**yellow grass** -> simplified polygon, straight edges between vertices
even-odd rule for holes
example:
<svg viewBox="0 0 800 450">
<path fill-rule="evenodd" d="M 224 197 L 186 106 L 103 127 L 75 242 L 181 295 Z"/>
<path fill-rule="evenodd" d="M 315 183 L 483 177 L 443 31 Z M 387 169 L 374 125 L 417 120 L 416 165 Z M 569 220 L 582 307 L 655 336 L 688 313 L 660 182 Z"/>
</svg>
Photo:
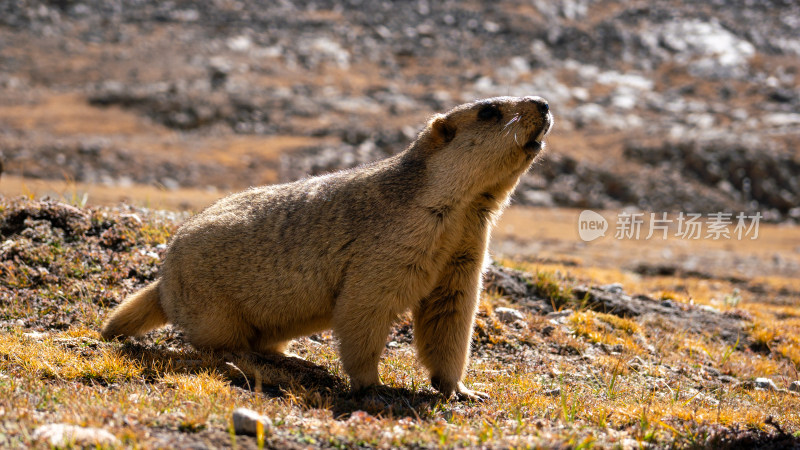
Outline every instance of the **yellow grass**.
<svg viewBox="0 0 800 450">
<path fill-rule="evenodd" d="M 84 357 L 70 350 L 70 347 L 80 347 L 96 345 L 99 343 L 91 338 L 80 338 L 68 337 L 56 339 L 49 335 L 40 336 L 36 333 L 27 333 L 11 332 L 0 334 L 0 352 L 9 362 L 45 379 L 70 380 L 80 379 L 89 380 L 99 380 L 110 383 L 129 380 L 142 374 L 142 369 L 140 365 L 121 356 L 114 350 L 106 347 L 97 352 L 92 352 L 90 356 Z"/>
</svg>

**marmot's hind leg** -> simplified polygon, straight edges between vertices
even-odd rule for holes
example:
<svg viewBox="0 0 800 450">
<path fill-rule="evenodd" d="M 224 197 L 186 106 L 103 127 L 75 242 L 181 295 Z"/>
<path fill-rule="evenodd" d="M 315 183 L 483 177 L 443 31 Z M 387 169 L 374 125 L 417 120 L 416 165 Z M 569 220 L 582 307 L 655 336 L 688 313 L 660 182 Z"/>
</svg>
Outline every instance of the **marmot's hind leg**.
<svg viewBox="0 0 800 450">
<path fill-rule="evenodd" d="M 259 339 L 253 344 L 252 350 L 258 353 L 266 355 L 279 355 L 294 356 L 296 355 L 287 354 L 286 351 L 291 341 L 287 340 L 277 342 L 273 340 Z"/>
<path fill-rule="evenodd" d="M 209 308 L 204 315 L 190 316 L 184 312 L 185 319 L 177 325 L 185 331 L 188 341 L 196 347 L 224 351 L 245 351 L 252 350 L 251 342 L 255 332 L 252 326 L 244 320 L 237 314 L 223 308 L 217 308 L 213 310 Z"/>
</svg>

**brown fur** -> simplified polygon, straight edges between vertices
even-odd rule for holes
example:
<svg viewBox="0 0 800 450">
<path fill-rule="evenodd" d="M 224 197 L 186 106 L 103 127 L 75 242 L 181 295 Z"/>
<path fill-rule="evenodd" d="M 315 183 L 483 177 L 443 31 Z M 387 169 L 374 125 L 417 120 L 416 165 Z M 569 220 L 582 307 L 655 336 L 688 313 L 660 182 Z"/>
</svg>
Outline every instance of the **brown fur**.
<svg viewBox="0 0 800 450">
<path fill-rule="evenodd" d="M 160 271 L 160 279 L 127 299 L 112 312 L 101 333 L 106 338 L 140 334 L 169 321 L 184 330 L 191 344 L 203 348 L 281 353 L 292 338 L 332 328 L 340 341 L 340 355 L 354 390 L 379 383 L 378 362 L 393 321 L 402 312 L 412 309 L 419 358 L 430 372 L 433 386 L 445 394 L 472 397 L 482 395 L 466 389 L 460 381 L 468 361 L 470 340 L 481 284 L 481 274 L 491 228 L 521 176 L 529 168 L 553 119 L 537 97 L 501 97 L 462 105 L 443 115 L 435 115 L 408 150 L 390 158 L 363 167 L 281 185 L 258 187 L 222 199 L 183 224 L 173 238 Z M 480 115 L 487 105 L 496 105 L 499 117 Z"/>
</svg>

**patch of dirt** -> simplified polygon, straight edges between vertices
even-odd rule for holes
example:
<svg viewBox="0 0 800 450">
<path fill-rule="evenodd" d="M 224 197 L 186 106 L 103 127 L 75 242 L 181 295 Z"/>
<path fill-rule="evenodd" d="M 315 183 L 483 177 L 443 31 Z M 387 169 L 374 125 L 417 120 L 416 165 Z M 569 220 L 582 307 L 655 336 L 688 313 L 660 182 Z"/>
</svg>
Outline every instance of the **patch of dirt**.
<svg viewBox="0 0 800 450">
<path fill-rule="evenodd" d="M 771 418 L 768 422 L 774 429 L 769 431 L 748 429 L 736 426 L 729 428 L 716 425 L 706 425 L 698 426 L 695 431 L 707 437 L 703 440 L 694 444 L 697 446 L 725 450 L 747 450 L 756 448 L 768 450 L 789 449 L 800 449 L 800 437 L 787 433 Z"/>
<path fill-rule="evenodd" d="M 12 295 L 18 300 L 7 305 L 5 316 L 25 315 L 24 327 L 40 331 L 52 327 L 65 328 L 74 322 L 93 322 L 97 316 L 93 308 L 80 308 L 81 304 L 103 305 L 116 304 L 124 293 L 154 278 L 169 233 L 173 228 L 172 222 L 156 217 L 148 217 L 149 212 L 143 209 L 119 208 L 110 213 L 106 210 L 84 210 L 51 200 L 35 201 L 20 199 L 11 200 L 3 198 L 0 202 L 0 237 L 3 241 L 0 251 L 0 296 L 8 300 Z M 20 314 L 27 308 L 34 308 L 39 314 Z M 172 220 L 180 216 L 172 215 Z"/>
<path fill-rule="evenodd" d="M 644 295 L 631 295 L 624 292 L 621 285 L 593 286 L 576 285 L 571 288 L 570 297 L 563 307 L 584 308 L 625 318 L 637 318 L 641 320 L 656 320 L 675 330 L 680 329 L 721 339 L 731 345 L 751 346 L 753 343 L 747 333 L 752 326 L 748 312 L 741 311 L 731 311 L 723 313 L 708 307 L 677 302 L 669 299 L 658 300 Z M 490 265 L 484 276 L 485 289 L 507 296 L 515 303 L 540 313 L 553 313 L 552 300 L 536 283 L 532 275 L 497 265 Z"/>
</svg>

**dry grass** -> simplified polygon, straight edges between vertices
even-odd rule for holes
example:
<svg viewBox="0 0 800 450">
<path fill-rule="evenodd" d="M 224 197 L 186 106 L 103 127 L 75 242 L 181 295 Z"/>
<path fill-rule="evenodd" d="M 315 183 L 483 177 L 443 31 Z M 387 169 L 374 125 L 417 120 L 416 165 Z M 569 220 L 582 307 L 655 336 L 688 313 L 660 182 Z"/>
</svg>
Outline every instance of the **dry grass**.
<svg viewBox="0 0 800 450">
<path fill-rule="evenodd" d="M 72 211 L 27 200 L 0 202 L 0 225 L 5 243 L 0 258 L 4 275 L 0 278 L 0 447 L 33 446 L 32 431 L 41 424 L 62 422 L 106 428 L 130 448 L 180 447 L 196 443 L 212 446 L 257 447 L 256 438 L 231 435 L 230 412 L 237 407 L 249 407 L 271 417 L 275 426 L 263 438 L 270 447 L 404 447 L 602 447 L 655 445 L 680 448 L 719 447 L 732 442 L 740 445 L 785 444 L 800 435 L 800 397 L 784 389 L 797 378 L 800 337 L 800 313 L 795 305 L 769 303 L 771 284 L 764 295 L 742 290 L 736 306 L 711 301 L 731 294 L 736 286 L 726 281 L 636 276 L 612 269 L 505 261 L 533 273 L 529 284 L 557 309 L 574 311 L 544 317 L 500 295 L 483 295 L 476 326 L 472 359 L 465 383 L 492 396 L 485 404 L 448 401 L 435 394 L 414 357 L 409 316 L 399 318 L 379 368 L 386 387 L 360 396 L 350 396 L 330 332 L 297 340 L 289 350 L 306 360 L 226 355 L 198 351 L 186 345 L 177 331 L 168 328 L 138 340 L 112 343 L 100 341 L 96 330 L 109 305 L 154 277 L 160 251 L 176 225 L 168 219 L 139 210 L 94 209 L 64 222 L 57 219 Z M 758 344 L 750 348 L 718 339 L 711 333 L 694 333 L 671 328 L 656 317 L 626 318 L 582 308 L 571 292 L 576 284 L 621 281 L 628 292 L 639 292 L 680 303 L 699 302 L 751 318 L 747 338 Z M 514 306 L 526 319 L 506 324 L 493 313 L 498 306 Z M 754 388 L 753 378 L 768 376 L 783 390 L 769 391 Z M 8 219 L 23 210 L 30 214 L 12 234 Z M 139 221 L 124 218 L 137 213 Z"/>
<path fill-rule="evenodd" d="M 646 216 L 640 240 L 615 239 L 615 221 L 619 211 L 599 211 L 610 223 L 606 235 L 588 243 L 583 242 L 578 235 L 578 218 L 581 210 L 560 208 L 511 207 L 504 212 L 493 234 L 495 250 L 516 260 L 531 260 L 576 263 L 598 271 L 597 276 L 604 276 L 602 269 L 610 270 L 606 279 L 612 279 L 618 275 L 620 268 L 631 268 L 640 263 L 655 265 L 676 266 L 692 261 L 694 269 L 718 278 L 732 277 L 748 279 L 755 283 L 761 283 L 777 290 L 784 288 L 800 293 L 800 279 L 797 275 L 797 269 L 800 265 L 800 227 L 765 223 L 759 223 L 758 239 L 697 239 L 683 239 L 673 236 L 667 239 L 653 238 L 646 240 L 648 221 Z"/>
<path fill-rule="evenodd" d="M 201 189 L 183 188 L 173 191 L 160 187 L 147 185 L 115 186 L 77 182 L 68 179 L 58 180 L 37 179 L 4 174 L 0 180 L 0 187 L 5 195 L 12 197 L 20 196 L 37 197 L 47 196 L 60 199 L 74 203 L 84 203 L 88 205 L 111 205 L 125 202 L 134 205 L 157 209 L 198 211 L 224 196 L 225 192 Z"/>
</svg>

